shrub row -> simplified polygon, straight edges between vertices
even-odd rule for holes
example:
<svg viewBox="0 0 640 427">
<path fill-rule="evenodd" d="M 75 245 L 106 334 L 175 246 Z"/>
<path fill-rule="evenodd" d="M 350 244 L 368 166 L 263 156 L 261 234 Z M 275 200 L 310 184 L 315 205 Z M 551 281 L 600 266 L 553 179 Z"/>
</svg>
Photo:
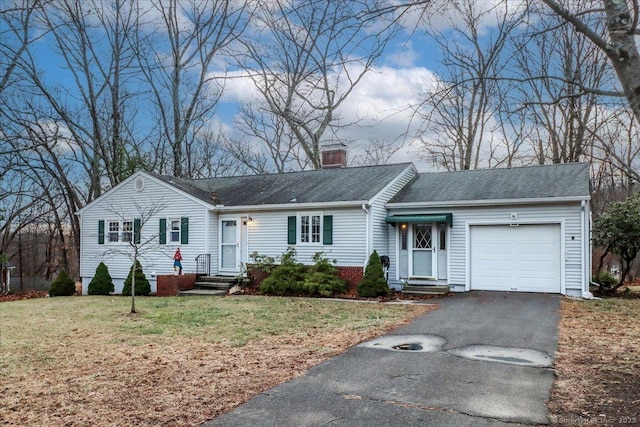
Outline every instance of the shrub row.
<svg viewBox="0 0 640 427">
<path fill-rule="evenodd" d="M 114 290 L 114 285 L 107 266 L 102 261 L 96 269 L 95 274 L 88 286 L 88 295 L 110 295 Z M 71 279 L 66 271 L 62 270 L 49 289 L 49 296 L 70 296 L 75 294 L 75 281 Z M 135 269 L 135 283 L 136 281 L 135 291 L 136 295 L 149 295 L 151 291 L 150 284 L 143 271 L 140 262 L 136 260 Z M 132 265 L 129 274 L 124 283 L 122 295 L 131 296 L 132 274 L 134 271 L 134 266 Z"/>
<path fill-rule="evenodd" d="M 345 282 L 337 277 L 336 261 L 327 259 L 322 252 L 316 253 L 313 258 L 314 264 L 308 267 L 296 261 L 296 252 L 294 248 L 289 248 L 280 258 L 280 265 L 275 265 L 273 259 L 255 253 L 251 255 L 257 267 L 271 274 L 260 285 L 258 289 L 262 293 L 276 295 L 301 295 L 330 297 L 345 292 L 346 288 Z"/>
<path fill-rule="evenodd" d="M 273 258 L 255 253 L 251 255 L 256 267 L 266 273 L 271 274 L 260 284 L 259 288 L 260 293 L 278 295 L 302 295 L 330 297 L 345 292 L 346 288 L 345 282 L 337 277 L 336 261 L 327 259 L 322 252 L 316 253 L 313 258 L 314 265 L 308 267 L 296 261 L 296 252 L 294 248 L 289 248 L 280 258 L 280 264 L 276 265 Z M 366 297 L 375 297 L 384 296 L 389 293 L 389 287 L 384 275 L 380 258 L 375 250 L 371 255 L 366 267 L 364 276 L 356 290 L 359 296 Z"/>
</svg>

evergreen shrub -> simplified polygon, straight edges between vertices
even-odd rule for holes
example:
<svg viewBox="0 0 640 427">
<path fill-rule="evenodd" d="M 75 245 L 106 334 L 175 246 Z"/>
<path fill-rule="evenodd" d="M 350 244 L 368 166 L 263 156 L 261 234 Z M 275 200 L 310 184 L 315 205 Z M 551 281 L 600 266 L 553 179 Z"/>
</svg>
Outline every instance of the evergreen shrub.
<svg viewBox="0 0 640 427">
<path fill-rule="evenodd" d="M 107 266 L 102 261 L 96 269 L 95 274 L 88 286 L 88 295 L 108 295 L 112 292 L 114 292 L 114 285 Z"/>
<path fill-rule="evenodd" d="M 388 283 L 385 278 L 380 258 L 376 251 L 374 250 L 369 259 L 365 271 L 364 276 L 356 290 L 358 295 L 362 297 L 375 297 L 388 295 L 389 291 Z"/>
<path fill-rule="evenodd" d="M 150 284 L 146 277 L 144 273 L 141 265 L 138 259 L 135 264 L 135 296 L 145 296 L 151 294 L 151 289 Z M 124 286 L 122 292 L 123 296 L 131 296 L 132 274 L 134 271 L 134 266 L 132 265 L 129 273 L 124 283 Z"/>
<path fill-rule="evenodd" d="M 280 265 L 274 267 L 270 276 L 263 281 L 258 288 L 261 293 L 277 295 L 296 295 L 304 293 L 304 286 L 305 266 L 295 260 L 296 252 L 294 248 L 288 248 L 286 252 L 282 255 Z"/>
<path fill-rule="evenodd" d="M 319 295 L 325 297 L 329 297 L 346 292 L 346 286 L 344 281 L 337 277 L 338 270 L 335 266 L 336 260 L 330 260 L 324 256 L 324 252 L 317 252 L 313 258 L 314 264 L 309 270 L 305 276 L 304 283 L 304 293 L 313 296 Z"/>
<path fill-rule="evenodd" d="M 64 270 L 62 270 L 57 277 L 53 282 L 49 290 L 49 294 L 51 297 L 60 296 L 70 296 L 75 294 L 75 281 L 69 277 L 68 273 Z"/>
</svg>

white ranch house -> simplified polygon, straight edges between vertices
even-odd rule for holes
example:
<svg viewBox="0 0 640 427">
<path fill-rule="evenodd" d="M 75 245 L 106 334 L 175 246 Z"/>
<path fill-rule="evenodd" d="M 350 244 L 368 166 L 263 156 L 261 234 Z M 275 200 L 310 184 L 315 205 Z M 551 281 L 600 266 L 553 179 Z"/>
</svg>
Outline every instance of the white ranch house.
<svg viewBox="0 0 640 427">
<path fill-rule="evenodd" d="M 252 252 L 277 257 L 293 245 L 300 261 L 309 264 L 315 252 L 324 251 L 346 273 L 361 275 L 372 250 L 390 258 L 389 284 L 399 290 L 403 283 L 426 286 L 446 284 L 452 291 L 489 290 L 556 293 L 580 297 L 587 296 L 591 269 L 589 164 L 579 163 L 514 168 L 419 174 L 412 163 L 359 167 L 345 167 L 346 154 L 339 151 L 324 159 L 334 160 L 334 167 L 311 171 L 191 180 L 141 172 L 136 173 L 79 211 L 81 226 L 81 250 L 80 271 L 84 293 L 101 260 L 108 266 L 119 294 L 132 262 L 130 240 L 140 243 L 142 265 L 155 293 L 155 276 L 173 274 L 173 255 L 178 246 L 182 251 L 184 271 L 233 276 L 240 275 Z"/>
</svg>

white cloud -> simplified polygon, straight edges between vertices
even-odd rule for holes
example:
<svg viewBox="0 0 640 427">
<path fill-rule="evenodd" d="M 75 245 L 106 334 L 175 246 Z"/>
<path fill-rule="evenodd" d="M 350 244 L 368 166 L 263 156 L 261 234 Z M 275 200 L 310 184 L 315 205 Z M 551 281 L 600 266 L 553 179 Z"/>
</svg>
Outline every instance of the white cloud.
<svg viewBox="0 0 640 427">
<path fill-rule="evenodd" d="M 419 102 L 420 96 L 436 83 L 438 77 L 426 68 L 418 66 L 402 67 L 381 66 L 368 72 L 337 111 L 338 120 L 337 125 L 350 125 L 337 130 L 339 139 L 352 141 L 350 148 L 350 157 L 355 158 L 362 149 L 372 140 L 381 140 L 390 143 L 395 141 L 398 145 L 405 145 L 405 135 L 414 133 L 413 110 Z M 229 72 L 222 98 L 223 105 L 230 109 L 239 104 L 256 102 L 262 99 L 247 72 L 240 70 Z M 406 145 L 393 156 L 393 161 L 415 161 L 415 150 L 420 145 L 407 139 Z M 230 123 L 226 123 L 227 131 L 234 126 Z M 360 70 L 353 69 L 353 75 Z M 225 116 L 223 111 L 220 116 Z"/>
<path fill-rule="evenodd" d="M 508 15 L 515 15 L 526 6 L 526 0 L 464 0 L 454 2 L 450 0 L 437 0 L 425 4 L 412 7 L 406 10 L 400 22 L 403 27 L 409 31 L 434 31 L 443 32 L 448 29 L 460 27 L 464 16 L 461 10 L 466 10 L 469 6 L 478 20 L 478 27 L 481 32 L 496 26 L 504 14 L 506 4 Z M 405 3 L 397 0 L 389 2 L 397 5 Z M 403 11 L 406 9 L 398 9 Z"/>
</svg>

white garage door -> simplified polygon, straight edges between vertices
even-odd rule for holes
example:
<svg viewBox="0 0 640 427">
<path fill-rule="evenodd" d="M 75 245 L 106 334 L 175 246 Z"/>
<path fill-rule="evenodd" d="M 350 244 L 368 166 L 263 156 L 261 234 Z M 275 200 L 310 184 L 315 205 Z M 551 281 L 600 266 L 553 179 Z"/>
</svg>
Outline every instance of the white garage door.
<svg viewBox="0 0 640 427">
<path fill-rule="evenodd" d="M 522 225 L 515 227 L 506 225 L 471 226 L 471 288 L 477 290 L 489 290 L 561 293 L 561 245 L 559 224 L 546 224 L 544 225 Z"/>
</svg>

